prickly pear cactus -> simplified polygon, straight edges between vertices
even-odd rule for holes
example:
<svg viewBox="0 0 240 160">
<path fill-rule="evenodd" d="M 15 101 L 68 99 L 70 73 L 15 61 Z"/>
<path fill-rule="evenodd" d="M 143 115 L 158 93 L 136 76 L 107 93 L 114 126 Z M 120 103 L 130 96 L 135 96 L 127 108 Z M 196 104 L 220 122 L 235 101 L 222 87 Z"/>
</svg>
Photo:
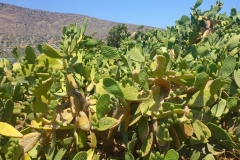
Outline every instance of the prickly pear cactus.
<svg viewBox="0 0 240 160">
<path fill-rule="evenodd" d="M 95 39 L 92 35 L 85 35 L 87 20 L 81 25 L 75 23 L 62 27 L 62 37 L 59 50 L 46 43 L 37 45 L 40 53 L 38 56 L 31 46 L 26 46 L 23 55 L 17 47 L 13 48 L 13 56 L 17 62 L 13 64 L 6 59 L 0 59 L 0 159 L 67 159 L 107 159 L 111 158 L 130 159 L 148 159 L 173 160 L 181 158 L 186 159 L 219 159 L 239 157 L 240 143 L 239 139 L 240 135 L 240 106 L 239 102 L 240 91 L 239 52 L 240 16 L 233 7 L 229 17 L 225 14 L 219 14 L 223 4 L 219 1 L 207 11 L 202 12 L 199 8 L 203 0 L 197 0 L 192 9 L 190 17 L 184 15 L 177 21 L 175 26 L 168 27 L 164 30 L 153 29 L 144 31 L 140 26 L 133 35 L 127 34 L 122 37 L 118 48 L 106 45 L 103 41 Z"/>
</svg>

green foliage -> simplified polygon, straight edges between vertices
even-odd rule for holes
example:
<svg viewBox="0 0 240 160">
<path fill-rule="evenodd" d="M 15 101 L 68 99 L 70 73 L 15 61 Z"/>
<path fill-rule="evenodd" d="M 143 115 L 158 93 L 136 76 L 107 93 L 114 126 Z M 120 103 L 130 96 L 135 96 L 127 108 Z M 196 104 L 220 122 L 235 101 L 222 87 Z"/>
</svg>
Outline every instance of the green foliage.
<svg viewBox="0 0 240 160">
<path fill-rule="evenodd" d="M 120 25 L 110 30 L 107 45 L 89 35 L 85 35 L 87 20 L 81 25 L 74 23 L 62 28 L 62 38 L 59 51 L 46 43 L 38 45 L 40 56 L 29 45 L 25 49 L 24 56 L 17 48 L 13 48 L 13 55 L 17 62 L 13 64 L 6 59 L 0 59 L 0 155 L 7 159 L 18 159 L 22 155 L 27 159 L 90 159 L 107 159 L 111 158 L 130 159 L 154 159 L 167 160 L 183 158 L 188 159 L 219 159 L 239 157 L 240 141 L 239 95 L 240 97 L 239 49 L 240 19 L 235 8 L 231 9 L 231 17 L 218 13 L 222 7 L 222 3 L 218 2 L 207 11 L 202 12 L 199 8 L 202 2 L 198 0 L 192 8 L 191 18 L 185 15 L 176 21 L 176 26 L 167 27 L 165 31 L 156 29 L 143 31 L 143 27 L 139 27 L 137 31 L 130 36 L 125 25 Z"/>
<path fill-rule="evenodd" d="M 127 26 L 124 24 L 118 24 L 118 25 L 113 27 L 109 30 L 108 35 L 106 39 L 107 41 L 107 45 L 110 46 L 118 48 L 120 47 L 120 44 L 121 40 L 122 40 L 127 36 L 128 32 Z"/>
</svg>

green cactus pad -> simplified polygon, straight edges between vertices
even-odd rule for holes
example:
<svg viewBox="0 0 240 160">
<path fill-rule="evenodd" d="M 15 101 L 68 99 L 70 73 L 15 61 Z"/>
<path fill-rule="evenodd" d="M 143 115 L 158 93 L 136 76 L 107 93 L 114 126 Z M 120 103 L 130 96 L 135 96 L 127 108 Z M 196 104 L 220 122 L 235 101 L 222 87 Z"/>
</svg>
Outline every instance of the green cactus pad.
<svg viewBox="0 0 240 160">
<path fill-rule="evenodd" d="M 10 99 L 8 99 L 5 104 L 5 105 L 4 109 L 5 107 L 4 112 L 4 117 L 6 122 L 10 122 L 11 119 L 13 114 L 14 106 L 14 102 Z"/>
<path fill-rule="evenodd" d="M 211 132 L 212 138 L 216 140 L 218 143 L 227 148 L 231 150 L 232 149 L 237 147 L 237 145 L 233 142 L 231 137 L 229 136 L 227 132 L 220 127 L 215 124 L 211 123 L 208 123 L 207 126 Z"/>
<path fill-rule="evenodd" d="M 50 78 L 46 80 L 42 82 L 43 83 L 38 86 L 39 87 L 34 88 L 33 93 L 33 95 L 38 96 L 40 96 L 46 94 L 51 87 L 53 83 L 53 82 L 52 78 Z"/>
<path fill-rule="evenodd" d="M 71 43 L 68 49 L 68 52 L 71 53 L 73 52 L 76 47 L 77 43 L 77 39 L 75 38 L 74 37 L 71 41 Z"/>
<path fill-rule="evenodd" d="M 98 40 L 94 39 L 89 39 L 83 44 L 88 47 L 93 47 L 97 45 L 98 44 Z"/>
<path fill-rule="evenodd" d="M 130 69 L 131 72 L 132 70 L 132 62 L 130 56 L 122 55 L 121 54 L 121 58 L 123 62 L 125 65 L 126 66 Z"/>
<path fill-rule="evenodd" d="M 162 55 L 163 53 L 163 51 L 162 50 L 158 48 L 155 48 L 151 51 L 150 55 L 150 59 L 152 59 L 157 55 Z"/>
<path fill-rule="evenodd" d="M 191 54 L 194 59 L 196 59 L 198 55 L 197 48 L 195 44 L 194 43 L 191 47 Z"/>
<path fill-rule="evenodd" d="M 98 126 L 94 126 L 94 130 L 95 129 L 99 131 L 103 131 L 106 130 L 110 128 L 118 122 L 116 119 L 109 117 L 103 117 L 98 120 L 100 121 L 96 121 L 100 124 Z"/>
<path fill-rule="evenodd" d="M 142 114 L 144 115 L 145 114 L 150 116 L 153 113 L 151 112 L 155 112 L 157 109 L 157 107 L 159 103 L 160 99 L 159 100 L 160 87 L 156 87 L 154 91 L 151 94 L 151 95 L 142 101 L 139 106 L 140 109 Z"/>
<path fill-rule="evenodd" d="M 96 85 L 96 93 L 100 95 L 109 93 L 104 89 L 103 84 L 103 79 L 100 79 L 98 83 Z"/>
<path fill-rule="evenodd" d="M 168 49 L 172 49 L 176 40 L 176 38 L 174 37 L 170 37 L 167 42 L 167 47 Z"/>
<path fill-rule="evenodd" d="M 87 158 L 87 152 L 85 151 L 81 151 L 79 152 L 74 156 L 72 160 L 87 160 L 88 156 Z"/>
<path fill-rule="evenodd" d="M 237 15 L 237 11 L 235 7 L 231 8 L 231 10 L 230 15 L 233 16 L 233 17 Z"/>
<path fill-rule="evenodd" d="M 223 79 L 228 77 L 234 70 L 236 65 L 236 59 L 232 56 L 228 56 L 228 57 L 224 59 L 222 66 L 222 71 L 221 76 Z"/>
<path fill-rule="evenodd" d="M 233 97 L 229 97 L 227 100 L 227 104 L 226 104 L 229 109 L 232 110 L 237 110 L 238 108 L 238 100 L 237 99 Z"/>
<path fill-rule="evenodd" d="M 95 51 L 93 50 L 88 50 L 84 56 L 85 59 L 87 60 L 93 58 L 95 55 Z"/>
<path fill-rule="evenodd" d="M 47 68 L 51 66 L 53 69 L 59 69 L 59 70 L 63 69 L 63 63 L 60 59 L 52 58 L 51 58 L 44 54 L 42 54 L 38 56 L 38 66 L 41 66 L 45 68 L 45 67 Z"/>
<path fill-rule="evenodd" d="M 135 124 L 139 121 L 142 116 L 142 114 L 140 108 L 138 107 L 133 116 L 132 119 L 131 123 L 128 125 L 131 126 Z"/>
<path fill-rule="evenodd" d="M 174 50 L 175 57 L 179 58 L 178 57 L 181 55 L 181 46 L 179 44 L 175 44 L 173 48 Z"/>
<path fill-rule="evenodd" d="M 157 40 L 162 43 L 164 41 L 164 37 L 161 31 L 157 30 L 156 35 Z"/>
<path fill-rule="evenodd" d="M 131 101 L 141 101 L 142 97 L 138 91 L 138 89 L 136 87 L 132 86 L 131 86 L 127 84 L 124 88 L 121 84 L 120 87 L 121 91 L 123 92 L 124 96 L 125 99 Z"/>
<path fill-rule="evenodd" d="M 201 155 L 199 151 L 194 149 L 189 153 L 191 154 L 190 159 L 192 160 L 196 160 L 200 159 L 200 155 Z"/>
<path fill-rule="evenodd" d="M 141 117 L 139 121 L 138 122 L 138 130 L 139 136 L 142 142 L 143 142 L 147 139 L 149 132 L 148 118 L 146 117 Z"/>
<path fill-rule="evenodd" d="M 36 113 L 38 113 L 47 114 L 48 112 L 48 105 L 45 103 L 41 101 L 37 100 L 38 101 L 34 101 L 31 106 L 32 111 Z"/>
<path fill-rule="evenodd" d="M 166 128 L 159 126 L 158 126 L 156 130 L 156 136 L 158 145 L 163 146 L 165 146 L 167 143 L 166 139 L 165 141 L 166 135 L 164 132 L 164 129 Z"/>
<path fill-rule="evenodd" d="M 179 159 L 179 156 L 178 151 L 177 153 L 174 149 L 170 149 L 166 154 L 164 158 L 164 160 L 175 160 Z"/>
<path fill-rule="evenodd" d="M 240 35 L 235 35 L 230 38 L 229 39 L 226 45 L 227 47 L 227 49 L 231 50 L 238 46 L 238 45 L 240 39 Z"/>
<path fill-rule="evenodd" d="M 15 60 L 17 61 L 15 62 L 19 62 L 21 57 L 20 58 L 21 54 L 21 50 L 16 47 L 15 46 L 12 50 L 13 55 Z"/>
<path fill-rule="evenodd" d="M 207 82 L 208 82 L 209 78 L 208 74 L 204 72 L 203 72 L 199 74 L 198 74 L 195 79 L 194 85 L 197 89 L 202 90 L 204 89 Z"/>
<path fill-rule="evenodd" d="M 145 157 L 150 151 L 152 146 L 153 140 L 153 133 L 150 133 L 150 136 L 148 136 L 147 140 L 144 141 L 141 146 L 140 150 L 136 152 L 138 153 L 140 157 Z"/>
<path fill-rule="evenodd" d="M 200 46 L 197 48 L 198 56 L 203 57 L 208 55 L 209 53 L 209 52 L 206 46 Z"/>
<path fill-rule="evenodd" d="M 194 9 L 198 8 L 202 3 L 202 0 L 197 0 L 194 6 Z"/>
<path fill-rule="evenodd" d="M 193 126 L 194 132 L 198 140 L 202 142 L 202 143 L 206 143 L 208 142 L 208 138 L 212 137 L 211 136 L 211 133 L 207 126 L 205 124 L 198 120 L 196 120 L 193 124 Z"/>
<path fill-rule="evenodd" d="M 127 56 L 130 56 L 131 59 L 138 62 L 144 62 L 145 60 L 145 59 L 141 52 L 138 48 L 134 47 L 128 51 L 127 52 Z"/>
<path fill-rule="evenodd" d="M 214 154 L 208 154 L 202 159 L 205 160 L 215 160 L 214 156 L 212 155 Z"/>
<path fill-rule="evenodd" d="M 42 50 L 42 54 L 43 53 L 49 57 L 54 58 L 62 58 L 62 56 L 58 51 L 48 44 L 46 43 L 45 43 L 41 45 Z"/>
<path fill-rule="evenodd" d="M 77 132 L 78 136 L 78 147 L 81 148 L 82 148 L 87 145 L 87 133 L 85 131 L 81 130 L 79 130 L 78 134 Z"/>
<path fill-rule="evenodd" d="M 209 89 L 204 89 L 206 90 L 196 92 L 190 99 L 188 103 L 188 106 L 191 107 L 200 107 L 209 106 L 215 103 L 217 99 L 218 98 L 216 94 L 212 95 L 211 94 Z"/>
<path fill-rule="evenodd" d="M 227 103 L 225 99 L 221 99 L 220 101 L 211 108 L 212 115 L 216 117 L 221 117 L 225 109 L 226 105 L 226 103 Z"/>
<path fill-rule="evenodd" d="M 123 97 L 123 93 L 120 88 L 116 81 L 110 78 L 107 78 L 103 79 L 103 87 L 105 90 L 111 94 L 114 94 L 112 95 Z"/>
<path fill-rule="evenodd" d="M 124 154 L 125 160 L 135 160 L 133 156 L 130 152 L 125 152 L 125 156 Z"/>
<path fill-rule="evenodd" d="M 54 158 L 54 160 L 61 159 L 63 159 L 64 154 L 65 156 L 66 151 L 67 151 L 65 147 L 64 147 L 60 149 L 59 149 L 56 154 Z"/>
<path fill-rule="evenodd" d="M 101 48 L 101 54 L 105 57 L 109 59 L 116 59 L 120 57 L 120 56 L 114 48 L 109 46 L 103 45 Z"/>
<path fill-rule="evenodd" d="M 138 74 L 138 79 L 139 83 L 141 86 L 141 88 L 142 86 L 144 90 L 147 91 L 149 90 L 148 77 L 148 76 L 145 70 L 140 70 L 140 72 Z"/>
<path fill-rule="evenodd" d="M 97 118 L 101 118 L 104 117 L 109 107 L 110 103 L 110 98 L 109 94 L 104 94 L 100 96 L 97 102 L 96 106 L 96 110 Z"/>
<path fill-rule="evenodd" d="M 23 94 L 21 90 L 21 84 L 18 82 L 15 86 L 13 95 L 12 100 L 15 101 L 16 101 L 22 98 Z"/>
<path fill-rule="evenodd" d="M 31 74 L 34 70 L 36 66 L 37 65 L 30 64 L 26 64 L 28 65 L 24 65 L 24 68 L 22 65 L 19 75 L 27 77 L 31 76 Z"/>
<path fill-rule="evenodd" d="M 206 123 L 210 121 L 211 121 L 211 113 L 210 115 L 208 111 L 208 113 L 197 110 L 191 109 L 191 111 L 193 114 L 193 118 L 191 119 L 196 120 L 198 120 L 204 123 Z"/>
<path fill-rule="evenodd" d="M 239 88 L 240 88 L 240 69 L 236 70 L 234 70 L 234 79 Z"/>
<path fill-rule="evenodd" d="M 222 82 L 220 78 L 217 78 L 213 80 L 210 86 L 210 94 L 212 95 L 217 94 L 222 85 Z"/>
<path fill-rule="evenodd" d="M 36 59 L 37 59 L 36 55 L 32 47 L 30 46 L 26 46 L 25 49 L 25 57 L 29 64 L 34 64 Z"/>
<path fill-rule="evenodd" d="M 138 138 L 137 139 L 137 134 L 134 132 L 131 138 L 131 141 L 129 142 L 127 147 L 129 152 L 133 152 L 134 150 L 134 148 Z"/>
<path fill-rule="evenodd" d="M 207 67 L 208 71 L 209 69 L 208 75 L 209 73 L 209 76 L 213 77 L 215 73 L 216 75 L 218 68 L 218 66 L 214 63 L 210 63 Z"/>
</svg>

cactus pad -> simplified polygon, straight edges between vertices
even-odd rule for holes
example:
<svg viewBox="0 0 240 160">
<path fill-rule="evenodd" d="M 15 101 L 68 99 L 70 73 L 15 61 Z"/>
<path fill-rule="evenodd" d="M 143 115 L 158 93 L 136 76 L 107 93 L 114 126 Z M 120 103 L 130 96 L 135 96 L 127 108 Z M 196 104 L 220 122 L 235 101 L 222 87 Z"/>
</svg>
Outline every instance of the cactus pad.
<svg viewBox="0 0 240 160">
<path fill-rule="evenodd" d="M 204 89 L 207 82 L 208 82 L 209 78 L 208 74 L 204 72 L 203 72 L 199 74 L 198 74 L 195 79 L 194 86 L 200 90 L 203 90 Z"/>
<path fill-rule="evenodd" d="M 41 45 L 42 53 L 43 53 L 49 57 L 54 58 L 61 58 L 62 57 L 60 53 L 51 46 L 49 44 L 45 43 Z"/>
<path fill-rule="evenodd" d="M 5 136 L 12 137 L 18 137 L 16 138 L 20 137 L 19 138 L 23 137 L 23 134 L 19 132 L 19 131 L 9 124 L 4 122 L 0 122 L 0 134 Z"/>
<path fill-rule="evenodd" d="M 26 46 L 25 49 L 25 57 L 29 64 L 34 64 L 36 59 L 37 59 L 36 55 L 32 47 L 30 46 Z"/>
<path fill-rule="evenodd" d="M 189 106 L 192 107 L 198 107 L 209 106 L 213 104 L 214 104 L 217 99 L 217 95 L 216 94 L 212 95 L 211 96 L 210 90 L 206 89 L 205 90 L 196 92 L 191 98 L 188 103 Z"/>
<path fill-rule="evenodd" d="M 109 59 L 116 59 L 120 57 L 118 53 L 117 53 L 115 49 L 109 46 L 103 45 L 102 47 L 101 54 L 105 57 Z"/>
<path fill-rule="evenodd" d="M 40 96 L 46 94 L 51 87 L 53 83 L 53 82 L 52 78 L 50 78 L 42 82 L 42 84 L 41 84 L 35 88 L 34 87 L 33 94 L 33 95 L 38 96 Z"/>
<path fill-rule="evenodd" d="M 213 106 L 211 110 L 213 116 L 217 117 L 221 117 L 223 113 L 226 106 L 226 100 L 225 99 L 221 99 L 218 103 Z"/>
<path fill-rule="evenodd" d="M 139 62 L 144 62 L 145 60 L 145 59 L 142 54 L 140 50 L 138 48 L 134 47 L 133 48 L 128 51 L 127 50 L 127 55 L 133 60 Z"/>
<path fill-rule="evenodd" d="M 104 117 L 100 118 L 98 121 L 97 119 L 97 124 L 99 125 L 94 125 L 92 124 L 94 128 L 95 129 L 99 131 L 103 131 L 108 129 L 117 123 L 117 120 L 113 118 L 109 117 Z"/>
<path fill-rule="evenodd" d="M 103 79 L 103 86 L 105 90 L 109 93 L 114 95 L 117 96 L 123 97 L 123 94 L 119 86 L 116 81 L 110 78 L 107 78 Z"/>
<path fill-rule="evenodd" d="M 138 153 L 140 157 L 144 157 L 150 152 L 153 141 L 153 133 L 151 133 L 150 136 L 148 136 L 147 140 L 144 141 L 141 146 L 140 150 L 136 152 Z"/>
<path fill-rule="evenodd" d="M 148 118 L 146 117 L 141 117 L 139 121 L 138 122 L 138 130 L 139 136 L 142 142 L 144 142 L 147 138 L 149 133 Z"/>
<path fill-rule="evenodd" d="M 138 79 L 139 83 L 141 86 L 141 88 L 142 86 L 144 90 L 147 91 L 149 90 L 148 77 L 148 76 L 145 70 L 141 70 L 138 74 Z"/>
<path fill-rule="evenodd" d="M 228 135 L 229 134 L 220 127 L 215 124 L 211 123 L 208 123 L 207 126 L 211 132 L 212 138 L 214 139 L 220 144 L 225 147 L 229 149 L 236 148 L 237 146 L 232 140 L 232 138 Z"/>
<path fill-rule="evenodd" d="M 97 118 L 101 118 L 104 117 L 109 107 L 110 103 L 110 98 L 109 94 L 104 94 L 100 96 L 97 102 L 96 106 L 96 110 Z"/>
<path fill-rule="evenodd" d="M 240 88 L 240 69 L 236 70 L 234 70 L 234 79 L 239 88 Z"/>
<path fill-rule="evenodd" d="M 232 56 L 228 56 L 228 57 L 224 59 L 222 66 L 222 73 L 221 75 L 223 79 L 228 77 L 234 70 L 236 65 L 236 59 Z"/>
<path fill-rule="evenodd" d="M 174 160 L 179 159 L 179 155 L 178 152 L 174 151 L 176 150 L 170 149 L 166 154 L 164 158 L 164 160 Z"/>
<path fill-rule="evenodd" d="M 196 120 L 193 124 L 193 126 L 194 132 L 198 140 L 202 142 L 202 143 L 206 143 L 208 142 L 208 138 L 212 137 L 211 136 L 211 133 L 207 126 L 200 121 L 198 120 Z"/>
<path fill-rule="evenodd" d="M 74 156 L 72 160 L 87 160 L 88 156 L 87 158 L 87 152 L 85 151 L 81 151 L 79 152 Z"/>
</svg>

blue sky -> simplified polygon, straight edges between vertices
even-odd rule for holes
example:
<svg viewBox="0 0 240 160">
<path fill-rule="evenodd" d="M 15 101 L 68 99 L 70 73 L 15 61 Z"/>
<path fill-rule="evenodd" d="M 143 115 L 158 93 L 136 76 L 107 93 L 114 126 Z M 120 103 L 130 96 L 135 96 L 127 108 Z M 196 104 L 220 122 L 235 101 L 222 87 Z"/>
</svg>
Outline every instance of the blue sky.
<svg viewBox="0 0 240 160">
<path fill-rule="evenodd" d="M 106 20 L 109 20 L 117 22 L 134 24 L 150 26 L 162 28 L 166 28 L 166 26 L 170 26 L 175 25 L 175 20 L 179 20 L 183 14 L 189 16 L 191 11 L 190 8 L 195 4 L 195 0 L 68 0 L 5 0 L 0 0 L 0 2 L 11 4 L 28 8 L 36 9 L 55 12 L 68 13 L 73 13 L 85 15 Z M 230 8 L 235 7 L 240 12 L 240 0 L 221 0 L 224 4 L 222 9 L 219 13 L 225 12 L 230 13 Z M 203 11 L 209 9 L 211 5 L 215 4 L 217 0 L 203 0 L 202 4 L 199 8 Z"/>
</svg>

